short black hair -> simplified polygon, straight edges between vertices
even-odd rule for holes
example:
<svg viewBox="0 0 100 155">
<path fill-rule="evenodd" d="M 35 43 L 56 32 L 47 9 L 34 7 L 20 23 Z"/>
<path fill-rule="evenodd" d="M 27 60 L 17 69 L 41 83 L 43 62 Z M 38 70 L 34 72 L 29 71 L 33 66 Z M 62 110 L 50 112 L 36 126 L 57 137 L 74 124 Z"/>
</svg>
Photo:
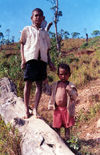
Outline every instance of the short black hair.
<svg viewBox="0 0 100 155">
<path fill-rule="evenodd" d="M 32 11 L 32 15 L 31 18 L 33 15 L 34 11 L 40 12 L 43 17 L 43 12 L 40 8 L 36 8 Z"/>
<path fill-rule="evenodd" d="M 66 70 L 66 71 L 69 75 L 70 77 L 71 73 L 70 68 L 68 64 L 62 63 L 61 62 L 58 66 L 57 74 L 59 75 L 59 68 L 62 68 Z"/>
</svg>

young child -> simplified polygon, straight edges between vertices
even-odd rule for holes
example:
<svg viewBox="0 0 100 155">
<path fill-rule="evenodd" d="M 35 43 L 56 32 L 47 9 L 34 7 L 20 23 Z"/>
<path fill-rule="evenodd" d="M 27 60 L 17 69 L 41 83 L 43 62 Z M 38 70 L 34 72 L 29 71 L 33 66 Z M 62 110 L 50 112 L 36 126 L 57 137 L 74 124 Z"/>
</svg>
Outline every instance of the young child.
<svg viewBox="0 0 100 155">
<path fill-rule="evenodd" d="M 47 25 L 47 21 L 45 20 L 45 16 L 43 16 L 43 20 L 41 24 L 41 28 L 45 29 Z"/>
<path fill-rule="evenodd" d="M 53 23 L 51 22 L 47 24 L 47 20 L 46 22 L 45 17 L 44 15 L 43 20 L 41 24 L 41 28 L 45 29 L 46 31 L 50 31 L 49 30 Z"/>
<path fill-rule="evenodd" d="M 29 108 L 29 104 L 30 92 L 32 84 L 32 82 L 36 81 L 36 85 L 35 100 L 33 113 L 36 117 L 37 116 L 37 112 L 38 106 L 42 91 L 42 83 L 47 77 L 47 62 L 52 71 L 53 70 L 56 69 L 55 68 L 50 59 L 49 53 L 50 45 L 50 39 L 48 34 L 47 31 L 46 31 L 41 28 L 41 24 L 43 20 L 43 11 L 39 8 L 37 8 L 32 11 L 31 21 L 32 19 L 32 26 L 28 26 L 24 27 L 23 31 L 22 31 L 20 40 L 21 46 L 21 68 L 24 69 L 24 79 L 25 83 L 24 92 L 24 101 L 26 108 L 26 114 L 25 118 L 29 118 L 30 117 Z"/>
<path fill-rule="evenodd" d="M 70 69 L 70 67 L 66 64 L 59 64 L 58 69 L 58 76 L 60 80 L 52 84 L 52 92 L 48 107 L 48 109 L 54 109 L 53 118 L 53 127 L 60 135 L 60 129 L 63 125 L 65 128 L 65 133 L 66 139 L 69 139 L 70 137 L 70 127 L 74 125 L 75 122 L 74 117 L 75 107 L 75 103 L 77 96 L 78 96 L 77 91 L 74 85 L 70 82 L 68 80 L 71 74 Z"/>
</svg>

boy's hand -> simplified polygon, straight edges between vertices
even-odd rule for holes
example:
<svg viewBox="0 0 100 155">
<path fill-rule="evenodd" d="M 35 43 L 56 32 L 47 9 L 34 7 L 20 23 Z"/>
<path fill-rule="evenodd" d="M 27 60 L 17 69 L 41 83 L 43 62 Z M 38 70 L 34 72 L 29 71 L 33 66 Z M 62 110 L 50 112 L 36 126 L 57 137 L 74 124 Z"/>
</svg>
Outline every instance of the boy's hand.
<svg viewBox="0 0 100 155">
<path fill-rule="evenodd" d="M 22 60 L 21 65 L 21 69 L 24 69 L 25 67 L 26 61 L 24 60 L 26 59 Z"/>
<path fill-rule="evenodd" d="M 48 107 L 48 110 L 53 110 L 53 108 L 50 104 Z"/>
<path fill-rule="evenodd" d="M 52 71 L 56 71 L 56 69 L 53 63 L 51 62 L 50 61 L 49 66 L 50 70 Z"/>
<path fill-rule="evenodd" d="M 69 92 L 73 89 L 68 85 L 67 84 L 66 90 Z"/>
</svg>

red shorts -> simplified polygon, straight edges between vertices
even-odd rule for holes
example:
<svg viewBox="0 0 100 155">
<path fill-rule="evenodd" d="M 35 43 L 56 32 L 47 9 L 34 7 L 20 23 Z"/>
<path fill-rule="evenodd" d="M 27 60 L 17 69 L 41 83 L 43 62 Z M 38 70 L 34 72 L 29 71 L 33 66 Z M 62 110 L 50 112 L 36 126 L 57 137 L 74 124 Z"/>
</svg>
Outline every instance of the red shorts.
<svg viewBox="0 0 100 155">
<path fill-rule="evenodd" d="M 54 110 L 53 117 L 53 128 L 61 128 L 63 126 L 66 128 L 68 128 L 74 125 L 75 124 L 75 120 L 74 117 L 69 117 L 69 114 L 66 107 L 58 107 Z"/>
</svg>

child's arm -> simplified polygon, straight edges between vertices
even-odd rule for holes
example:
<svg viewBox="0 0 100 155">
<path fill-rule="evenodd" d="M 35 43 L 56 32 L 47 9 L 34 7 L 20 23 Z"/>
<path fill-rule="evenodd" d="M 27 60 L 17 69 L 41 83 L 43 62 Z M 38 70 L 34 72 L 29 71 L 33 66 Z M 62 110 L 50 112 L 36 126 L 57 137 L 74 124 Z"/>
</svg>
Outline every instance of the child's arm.
<svg viewBox="0 0 100 155">
<path fill-rule="evenodd" d="M 52 105 L 51 97 L 48 104 L 48 110 L 54 110 L 55 108 L 53 103 Z"/>
<path fill-rule="evenodd" d="M 21 45 L 20 49 L 21 55 L 21 69 L 24 69 L 25 68 L 25 64 L 26 62 L 24 56 L 24 46 L 22 42 Z"/>
<path fill-rule="evenodd" d="M 73 85 L 67 85 L 66 89 L 71 99 L 72 100 L 76 100 L 76 99 L 78 95 L 76 87 Z"/>
<path fill-rule="evenodd" d="M 44 82 L 43 80 L 42 87 L 42 92 L 49 96 L 50 96 L 50 97 L 48 105 L 48 110 L 52 110 L 53 109 L 52 98 L 53 93 L 52 90 L 52 85 L 49 85 L 47 78 Z"/>
<path fill-rule="evenodd" d="M 54 95 L 54 93 L 52 91 L 49 101 L 48 106 L 48 110 L 54 110 L 55 108 Z"/>
<path fill-rule="evenodd" d="M 25 63 L 26 63 L 24 55 L 24 46 L 26 42 L 26 39 L 27 35 L 26 37 L 27 32 L 26 34 L 27 30 L 26 29 L 28 28 L 24 28 L 22 32 L 21 33 L 20 41 L 21 47 L 20 45 L 21 58 L 21 69 L 24 69 L 25 67 Z"/>
<path fill-rule="evenodd" d="M 55 95 L 57 86 L 57 82 L 54 82 L 51 86 L 51 96 L 49 100 L 48 109 L 49 110 L 54 110 L 55 108 Z"/>
</svg>

